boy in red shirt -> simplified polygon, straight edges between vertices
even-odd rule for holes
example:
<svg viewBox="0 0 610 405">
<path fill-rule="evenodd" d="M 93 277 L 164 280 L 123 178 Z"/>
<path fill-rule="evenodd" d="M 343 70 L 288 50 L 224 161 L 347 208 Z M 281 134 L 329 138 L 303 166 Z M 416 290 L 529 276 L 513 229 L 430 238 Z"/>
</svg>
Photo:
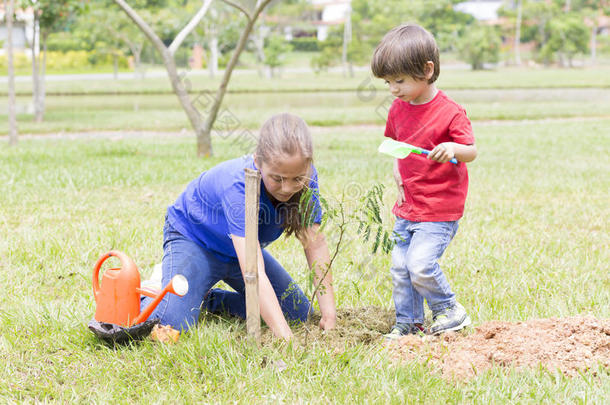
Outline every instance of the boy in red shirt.
<svg viewBox="0 0 610 405">
<path fill-rule="evenodd" d="M 428 331 L 433 334 L 462 329 L 472 323 L 465 309 L 457 302 L 438 261 L 458 229 L 458 220 L 462 217 L 468 186 L 468 175 L 465 163 L 473 161 L 477 154 L 472 128 L 464 109 L 446 96 L 434 84 L 439 74 L 439 52 L 433 36 L 423 28 L 415 25 L 401 25 L 388 32 L 376 48 L 371 65 L 374 76 L 385 79 L 395 99 L 390 108 L 384 136 L 432 151 L 428 156 L 412 154 L 404 159 L 397 159 L 394 164 L 394 176 L 398 189 L 398 199 L 392 211 L 397 216 L 394 230 L 396 243 L 392 252 L 393 295 L 396 311 L 396 324 L 386 337 L 390 339 L 423 331 L 424 315 L 424 297 L 433 315 L 433 322 Z M 458 164 L 447 163 L 453 158 L 457 158 Z"/>
</svg>

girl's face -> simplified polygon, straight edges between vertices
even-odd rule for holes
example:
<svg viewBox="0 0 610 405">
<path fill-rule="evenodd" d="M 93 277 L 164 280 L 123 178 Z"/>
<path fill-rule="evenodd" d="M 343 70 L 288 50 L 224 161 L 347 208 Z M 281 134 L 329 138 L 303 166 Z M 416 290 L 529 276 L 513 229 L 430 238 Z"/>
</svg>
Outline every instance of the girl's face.
<svg viewBox="0 0 610 405">
<path fill-rule="evenodd" d="M 281 202 L 286 202 L 295 194 L 305 187 L 310 182 L 310 169 L 311 165 L 310 161 L 298 154 L 291 156 L 283 156 L 272 162 L 256 162 L 261 174 L 262 180 L 267 191 L 272 197 Z"/>
</svg>

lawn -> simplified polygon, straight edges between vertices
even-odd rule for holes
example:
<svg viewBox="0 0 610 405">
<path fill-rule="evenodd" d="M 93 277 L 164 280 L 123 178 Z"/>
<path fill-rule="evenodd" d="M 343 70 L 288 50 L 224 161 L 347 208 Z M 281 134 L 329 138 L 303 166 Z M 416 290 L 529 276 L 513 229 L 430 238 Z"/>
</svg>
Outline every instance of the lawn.
<svg viewBox="0 0 610 405">
<path fill-rule="evenodd" d="M 570 378 L 548 369 L 518 370 L 495 368 L 469 381 L 446 381 L 427 364 L 394 361 L 378 340 L 371 342 L 352 342 L 340 348 L 323 337 L 289 346 L 270 342 L 259 348 L 246 338 L 244 322 L 208 316 L 198 328 L 182 336 L 177 346 L 147 342 L 114 349 L 99 342 L 85 327 L 95 311 L 90 282 L 93 265 L 101 253 L 117 248 L 132 256 L 146 275 L 161 258 L 161 230 L 165 209 L 194 176 L 217 163 L 240 155 L 244 150 L 235 138 L 214 138 L 215 158 L 197 160 L 193 136 L 115 134 L 106 138 L 61 139 L 53 137 L 21 140 L 17 148 L 0 147 L 0 283 L 4 286 L 0 301 L 0 396 L 2 402 L 86 402 L 325 403 L 505 403 L 605 403 L 610 397 L 610 372 L 606 369 L 592 370 Z M 469 166 L 470 188 L 466 211 L 457 235 L 441 261 L 453 286 L 476 325 L 491 320 L 518 320 L 588 314 L 601 318 L 610 318 L 609 226 L 610 144 L 607 118 L 572 119 L 561 121 L 476 121 L 474 125 L 480 157 Z M 391 159 L 376 154 L 376 145 L 381 141 L 382 125 L 315 128 L 314 135 L 322 192 L 331 202 L 345 190 L 353 199 L 378 182 L 386 185 L 384 218 L 391 224 L 389 211 L 394 197 L 391 181 Z M 338 308 L 392 308 L 388 255 L 370 255 L 366 247 L 351 236 L 334 270 Z M 302 285 L 306 286 L 305 260 L 294 240 L 280 240 L 269 248 Z M 144 99 L 140 103 L 142 121 L 158 119 L 164 126 L 166 99 L 152 98 L 150 111 Z M 282 105 L 259 107 L 243 121 L 252 127 Z M 464 98 L 473 102 L 469 109 L 484 111 L 490 99 Z M 100 99 L 100 112 L 105 102 L 128 106 L 132 99 Z M 89 129 L 74 124 L 73 130 L 94 129 L 114 115 L 101 116 Z M 517 109 L 513 118 L 528 116 L 531 104 Z M 330 110 L 334 101 L 321 101 L 314 111 Z M 326 231 L 331 244 L 337 233 L 331 224 Z M 95 99 L 83 98 L 83 112 Z M 239 118 L 246 109 L 234 101 Z M 273 365 L 281 359 L 288 366 L 283 370 Z M 358 114 L 359 107 L 348 107 L 348 111 Z M 548 100 L 538 102 L 541 111 Z"/>
<path fill-rule="evenodd" d="M 22 110 L 31 102 L 31 97 L 22 96 L 17 99 L 22 112 L 18 117 L 20 133 L 72 132 L 76 131 L 129 130 L 178 131 L 191 128 L 186 115 L 173 94 L 123 95 L 48 96 L 46 100 L 47 107 L 44 122 L 34 122 L 33 116 Z M 391 98 L 385 88 L 374 92 L 356 91 L 228 94 L 219 114 L 219 122 L 233 116 L 240 127 L 255 129 L 260 126 L 265 116 L 284 111 L 290 111 L 303 117 L 312 126 L 327 126 L 384 123 Z M 610 117 L 610 93 L 607 89 L 587 88 L 572 88 L 558 89 L 546 88 L 542 89 L 447 89 L 447 94 L 464 106 L 472 120 L 533 120 L 584 117 Z M 201 111 L 205 111 L 206 96 L 194 94 L 195 105 Z M 8 121 L 0 121 L 0 134 L 8 133 Z M 7 102 L 5 97 L 0 106 Z"/>
<path fill-rule="evenodd" d="M 438 83 L 441 88 L 450 89 L 502 89 L 527 88 L 610 88 L 610 65 L 601 65 L 595 67 L 571 69 L 549 68 L 528 69 L 524 68 L 504 68 L 496 70 L 476 71 L 450 68 L 441 70 Z M 277 77 L 271 78 L 259 77 L 255 70 L 235 70 L 227 91 L 236 93 L 280 91 L 289 92 L 320 91 L 350 91 L 365 90 L 371 88 L 384 89 L 383 80 L 371 77 L 370 69 L 365 66 L 355 72 L 354 77 L 347 77 L 339 71 L 323 72 L 317 75 L 311 71 L 291 71 L 287 69 Z M 171 87 L 164 70 L 157 67 L 142 79 L 136 78 L 129 80 L 98 80 L 87 77 L 80 79 L 68 75 L 63 81 L 61 76 L 56 76 L 46 82 L 46 90 L 48 94 L 113 94 L 126 93 L 130 94 L 171 93 Z M 215 90 L 220 82 L 221 76 L 211 79 L 206 70 L 194 70 L 183 69 L 179 72 L 186 86 L 193 92 L 204 90 Z M 32 81 L 16 81 L 16 93 L 26 95 L 32 92 Z M 7 94 L 7 83 L 4 79 L 0 84 L 0 94 Z"/>
<path fill-rule="evenodd" d="M 512 120 L 572 119 L 577 117 L 610 118 L 610 66 L 600 66 L 595 68 L 577 69 L 527 69 L 507 68 L 494 71 L 444 70 L 439 79 L 439 86 L 464 107 L 473 121 Z M 124 130 L 175 131 L 190 130 L 188 119 L 171 90 L 167 78 L 163 76 L 129 80 L 96 80 L 67 76 L 70 80 L 49 80 L 46 84 L 47 91 L 45 121 L 38 123 L 34 121 L 31 94 L 31 82 L 17 82 L 17 106 L 19 131 L 23 134 L 57 132 Z M 234 116 L 241 127 L 256 129 L 265 117 L 277 112 L 289 111 L 301 116 L 314 126 L 331 126 L 361 124 L 384 124 L 391 98 L 382 80 L 370 78 L 370 72 L 360 70 L 353 78 L 345 77 L 337 71 L 323 74 L 286 72 L 280 77 L 271 79 L 261 78 L 253 71 L 235 71 L 220 112 L 219 121 L 224 117 Z M 210 93 L 218 84 L 219 79 L 209 79 L 205 71 L 193 72 L 184 71 L 184 80 L 189 89 L 196 108 L 203 111 L 208 103 Z M 0 98 L 0 118 L 5 116 L 7 109 L 7 97 Z M 0 120 L 0 135 L 8 133 L 8 120 Z M 0 93 L 6 94 L 6 83 L 0 83 Z"/>
</svg>

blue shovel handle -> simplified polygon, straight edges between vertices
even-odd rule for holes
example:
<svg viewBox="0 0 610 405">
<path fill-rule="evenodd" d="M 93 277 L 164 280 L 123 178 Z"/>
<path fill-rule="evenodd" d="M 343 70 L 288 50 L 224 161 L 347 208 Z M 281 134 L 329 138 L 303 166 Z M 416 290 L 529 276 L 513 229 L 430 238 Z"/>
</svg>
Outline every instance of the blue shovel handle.
<svg viewBox="0 0 610 405">
<path fill-rule="evenodd" d="M 422 154 L 427 155 L 429 155 L 430 151 L 425 149 L 421 149 Z M 459 163 L 458 162 L 456 158 L 452 158 L 449 162 L 455 164 Z"/>
</svg>

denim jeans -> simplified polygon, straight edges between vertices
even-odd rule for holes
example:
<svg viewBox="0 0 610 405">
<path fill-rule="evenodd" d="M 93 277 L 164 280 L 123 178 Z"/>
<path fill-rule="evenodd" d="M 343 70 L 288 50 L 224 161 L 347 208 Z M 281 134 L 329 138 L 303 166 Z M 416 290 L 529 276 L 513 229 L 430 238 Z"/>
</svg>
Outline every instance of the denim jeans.
<svg viewBox="0 0 610 405">
<path fill-rule="evenodd" d="M 179 330 L 187 330 L 197 323 L 202 307 L 211 312 L 224 312 L 244 319 L 246 315 L 245 300 L 245 286 L 241 270 L 237 260 L 230 262 L 222 262 L 213 253 L 180 234 L 166 222 L 164 229 L 164 253 L 162 263 L 162 285 L 166 286 L 174 275 L 181 274 L 188 280 L 189 286 L 188 293 L 182 297 L 168 293 L 151 314 L 150 319 L 159 318 L 161 323 Z M 306 321 L 309 302 L 302 291 L 286 271 L 264 248 L 262 252 L 265 266 L 265 272 L 274 290 L 283 312 L 287 320 Z M 221 280 L 228 284 L 234 291 L 211 288 Z M 141 302 L 141 309 L 145 308 L 153 299 L 146 296 Z"/>
<path fill-rule="evenodd" d="M 438 261 L 454 236 L 458 228 L 458 221 L 444 222 L 413 222 L 397 217 L 394 229 L 394 237 L 395 245 L 392 251 L 392 263 L 391 272 L 393 283 L 393 297 L 395 305 L 397 323 L 424 323 L 424 310 L 423 303 L 424 297 L 431 311 L 436 312 L 456 304 L 455 295 L 451 290 L 448 282 L 439 265 Z"/>
</svg>

